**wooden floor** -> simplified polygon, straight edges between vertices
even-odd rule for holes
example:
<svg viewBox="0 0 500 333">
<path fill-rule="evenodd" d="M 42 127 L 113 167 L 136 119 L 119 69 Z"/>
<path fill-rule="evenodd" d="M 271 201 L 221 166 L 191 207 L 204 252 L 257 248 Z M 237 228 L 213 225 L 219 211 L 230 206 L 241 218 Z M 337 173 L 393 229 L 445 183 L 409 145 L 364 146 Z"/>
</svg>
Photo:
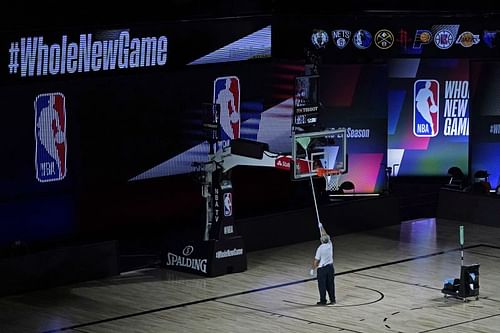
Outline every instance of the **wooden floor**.
<svg viewBox="0 0 500 333">
<path fill-rule="evenodd" d="M 445 220 L 421 219 L 386 228 L 335 237 L 335 260 L 337 305 L 317 307 L 318 295 L 316 280 L 308 274 L 314 252 L 319 242 L 315 241 L 248 253 L 248 271 L 211 278 L 207 278 L 156 268 L 125 273 L 113 278 L 19 295 L 0 298 L 0 332 L 163 332 L 305 332 L 436 332 L 443 333 L 500 332 L 500 228 L 461 223 L 465 226 L 465 264 L 480 263 L 480 297 L 467 302 L 457 299 L 444 297 L 441 291 L 445 279 L 459 277 L 460 255 L 458 240 L 460 223 Z"/>
</svg>

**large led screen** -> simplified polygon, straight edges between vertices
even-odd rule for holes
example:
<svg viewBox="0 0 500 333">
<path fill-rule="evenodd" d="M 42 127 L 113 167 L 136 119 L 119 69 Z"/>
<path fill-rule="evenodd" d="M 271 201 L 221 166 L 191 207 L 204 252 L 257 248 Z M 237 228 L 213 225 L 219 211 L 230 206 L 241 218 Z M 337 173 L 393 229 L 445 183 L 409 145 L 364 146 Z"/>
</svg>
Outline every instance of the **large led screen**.
<svg viewBox="0 0 500 333">
<path fill-rule="evenodd" d="M 21 240 L 59 239 L 77 231 L 79 224 L 120 224 L 128 214 L 137 218 L 157 214 L 181 217 L 184 207 L 173 200 L 153 198 L 147 209 L 127 196 L 133 187 L 127 185 L 136 181 L 169 176 L 186 175 L 196 170 L 192 162 L 206 161 L 208 151 L 202 121 L 208 103 L 214 102 L 214 94 L 227 79 L 234 83 L 227 88 L 237 97 L 238 113 L 227 114 L 225 126 L 229 136 L 256 139 L 267 88 L 268 59 L 270 55 L 270 18 L 260 17 L 239 20 L 197 21 L 123 27 L 72 27 L 61 29 L 3 31 L 0 38 L 0 61 L 7 69 L 1 73 L 0 108 L 5 111 L 0 127 L 0 152 L 3 156 L 0 177 L 0 244 Z M 172 183 L 178 193 L 182 191 L 183 182 Z M 238 123 L 238 132 L 232 132 L 232 125 Z"/>
<path fill-rule="evenodd" d="M 467 174 L 468 166 L 469 119 L 470 110 L 469 99 L 469 61 L 464 59 L 416 59 L 394 59 L 389 62 L 388 99 L 388 165 L 392 167 L 394 175 L 401 176 L 446 176 L 449 168 L 455 166 Z"/>
<path fill-rule="evenodd" d="M 327 128 L 337 128 L 341 127 L 347 129 L 347 156 L 348 172 L 341 176 L 340 182 L 350 181 L 355 184 L 356 192 L 365 193 L 381 192 L 384 188 L 386 152 L 387 142 L 387 67 L 383 65 L 325 65 L 320 67 L 320 98 L 322 105 L 320 116 L 320 124 Z"/>
<path fill-rule="evenodd" d="M 494 190 L 500 183 L 500 97 L 498 93 L 500 90 L 500 63 L 496 62 L 478 62 L 471 62 L 471 79 L 472 83 L 471 92 L 472 106 L 474 111 L 471 115 L 470 159 L 471 163 L 470 167 L 472 177 L 477 172 L 484 169 L 489 175 L 489 183 Z"/>
</svg>

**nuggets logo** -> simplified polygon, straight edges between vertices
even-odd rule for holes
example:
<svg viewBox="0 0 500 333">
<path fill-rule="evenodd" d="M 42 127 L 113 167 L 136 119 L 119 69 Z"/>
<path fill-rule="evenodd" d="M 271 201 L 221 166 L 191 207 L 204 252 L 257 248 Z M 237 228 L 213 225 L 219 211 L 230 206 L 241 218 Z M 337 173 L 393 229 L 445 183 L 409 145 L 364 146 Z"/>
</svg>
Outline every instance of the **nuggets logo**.
<svg viewBox="0 0 500 333">
<path fill-rule="evenodd" d="M 65 98 L 62 93 L 50 93 L 48 94 L 42 94 L 36 97 L 34 104 L 35 112 L 35 144 L 36 142 L 35 157 L 36 177 L 39 182 L 61 181 L 66 175 L 67 171 L 66 166 L 67 142 L 66 141 L 66 121 Z"/>
<path fill-rule="evenodd" d="M 240 114 L 240 86 L 238 77 L 234 76 L 229 76 L 227 77 L 220 77 L 214 80 L 214 87 L 213 104 L 220 104 L 220 124 L 222 129 L 221 140 L 228 140 L 240 138 L 240 125 L 241 121 Z"/>
<path fill-rule="evenodd" d="M 439 124 L 439 82 L 435 80 L 417 80 L 414 84 L 414 104 L 413 117 L 413 132 L 416 137 L 433 137 L 438 134 Z"/>
<path fill-rule="evenodd" d="M 228 193 L 224 193 L 223 197 L 224 205 L 224 216 L 231 216 L 232 214 L 232 193 L 230 192 L 226 192 Z"/>
<path fill-rule="evenodd" d="M 381 29 L 376 33 L 374 38 L 375 42 L 375 45 L 381 49 L 388 49 L 393 46 L 394 40 L 394 36 L 390 30 L 385 29 Z"/>
</svg>

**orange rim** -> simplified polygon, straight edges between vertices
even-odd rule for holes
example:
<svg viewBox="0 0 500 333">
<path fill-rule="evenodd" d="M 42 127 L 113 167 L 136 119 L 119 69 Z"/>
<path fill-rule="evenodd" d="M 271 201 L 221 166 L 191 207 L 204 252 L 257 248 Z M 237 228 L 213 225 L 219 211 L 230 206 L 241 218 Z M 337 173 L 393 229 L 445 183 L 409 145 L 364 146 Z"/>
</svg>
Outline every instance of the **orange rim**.
<svg viewBox="0 0 500 333">
<path fill-rule="evenodd" d="M 317 176 L 321 177 L 323 176 L 332 175 L 336 175 L 340 174 L 339 170 L 335 169 L 319 168 L 316 169 Z"/>
</svg>

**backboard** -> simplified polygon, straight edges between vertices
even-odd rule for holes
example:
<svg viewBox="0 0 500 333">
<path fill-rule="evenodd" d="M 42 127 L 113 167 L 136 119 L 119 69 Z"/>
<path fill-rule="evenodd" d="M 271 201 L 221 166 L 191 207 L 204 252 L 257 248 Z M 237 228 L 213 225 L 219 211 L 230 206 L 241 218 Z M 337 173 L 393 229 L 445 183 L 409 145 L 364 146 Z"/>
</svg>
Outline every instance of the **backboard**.
<svg viewBox="0 0 500 333">
<path fill-rule="evenodd" d="M 341 173 L 347 173 L 347 150 L 346 129 L 335 129 L 315 132 L 295 133 L 292 137 L 292 160 L 293 164 L 292 171 L 294 179 L 298 180 L 312 176 L 317 176 L 317 168 L 337 169 Z"/>
</svg>

